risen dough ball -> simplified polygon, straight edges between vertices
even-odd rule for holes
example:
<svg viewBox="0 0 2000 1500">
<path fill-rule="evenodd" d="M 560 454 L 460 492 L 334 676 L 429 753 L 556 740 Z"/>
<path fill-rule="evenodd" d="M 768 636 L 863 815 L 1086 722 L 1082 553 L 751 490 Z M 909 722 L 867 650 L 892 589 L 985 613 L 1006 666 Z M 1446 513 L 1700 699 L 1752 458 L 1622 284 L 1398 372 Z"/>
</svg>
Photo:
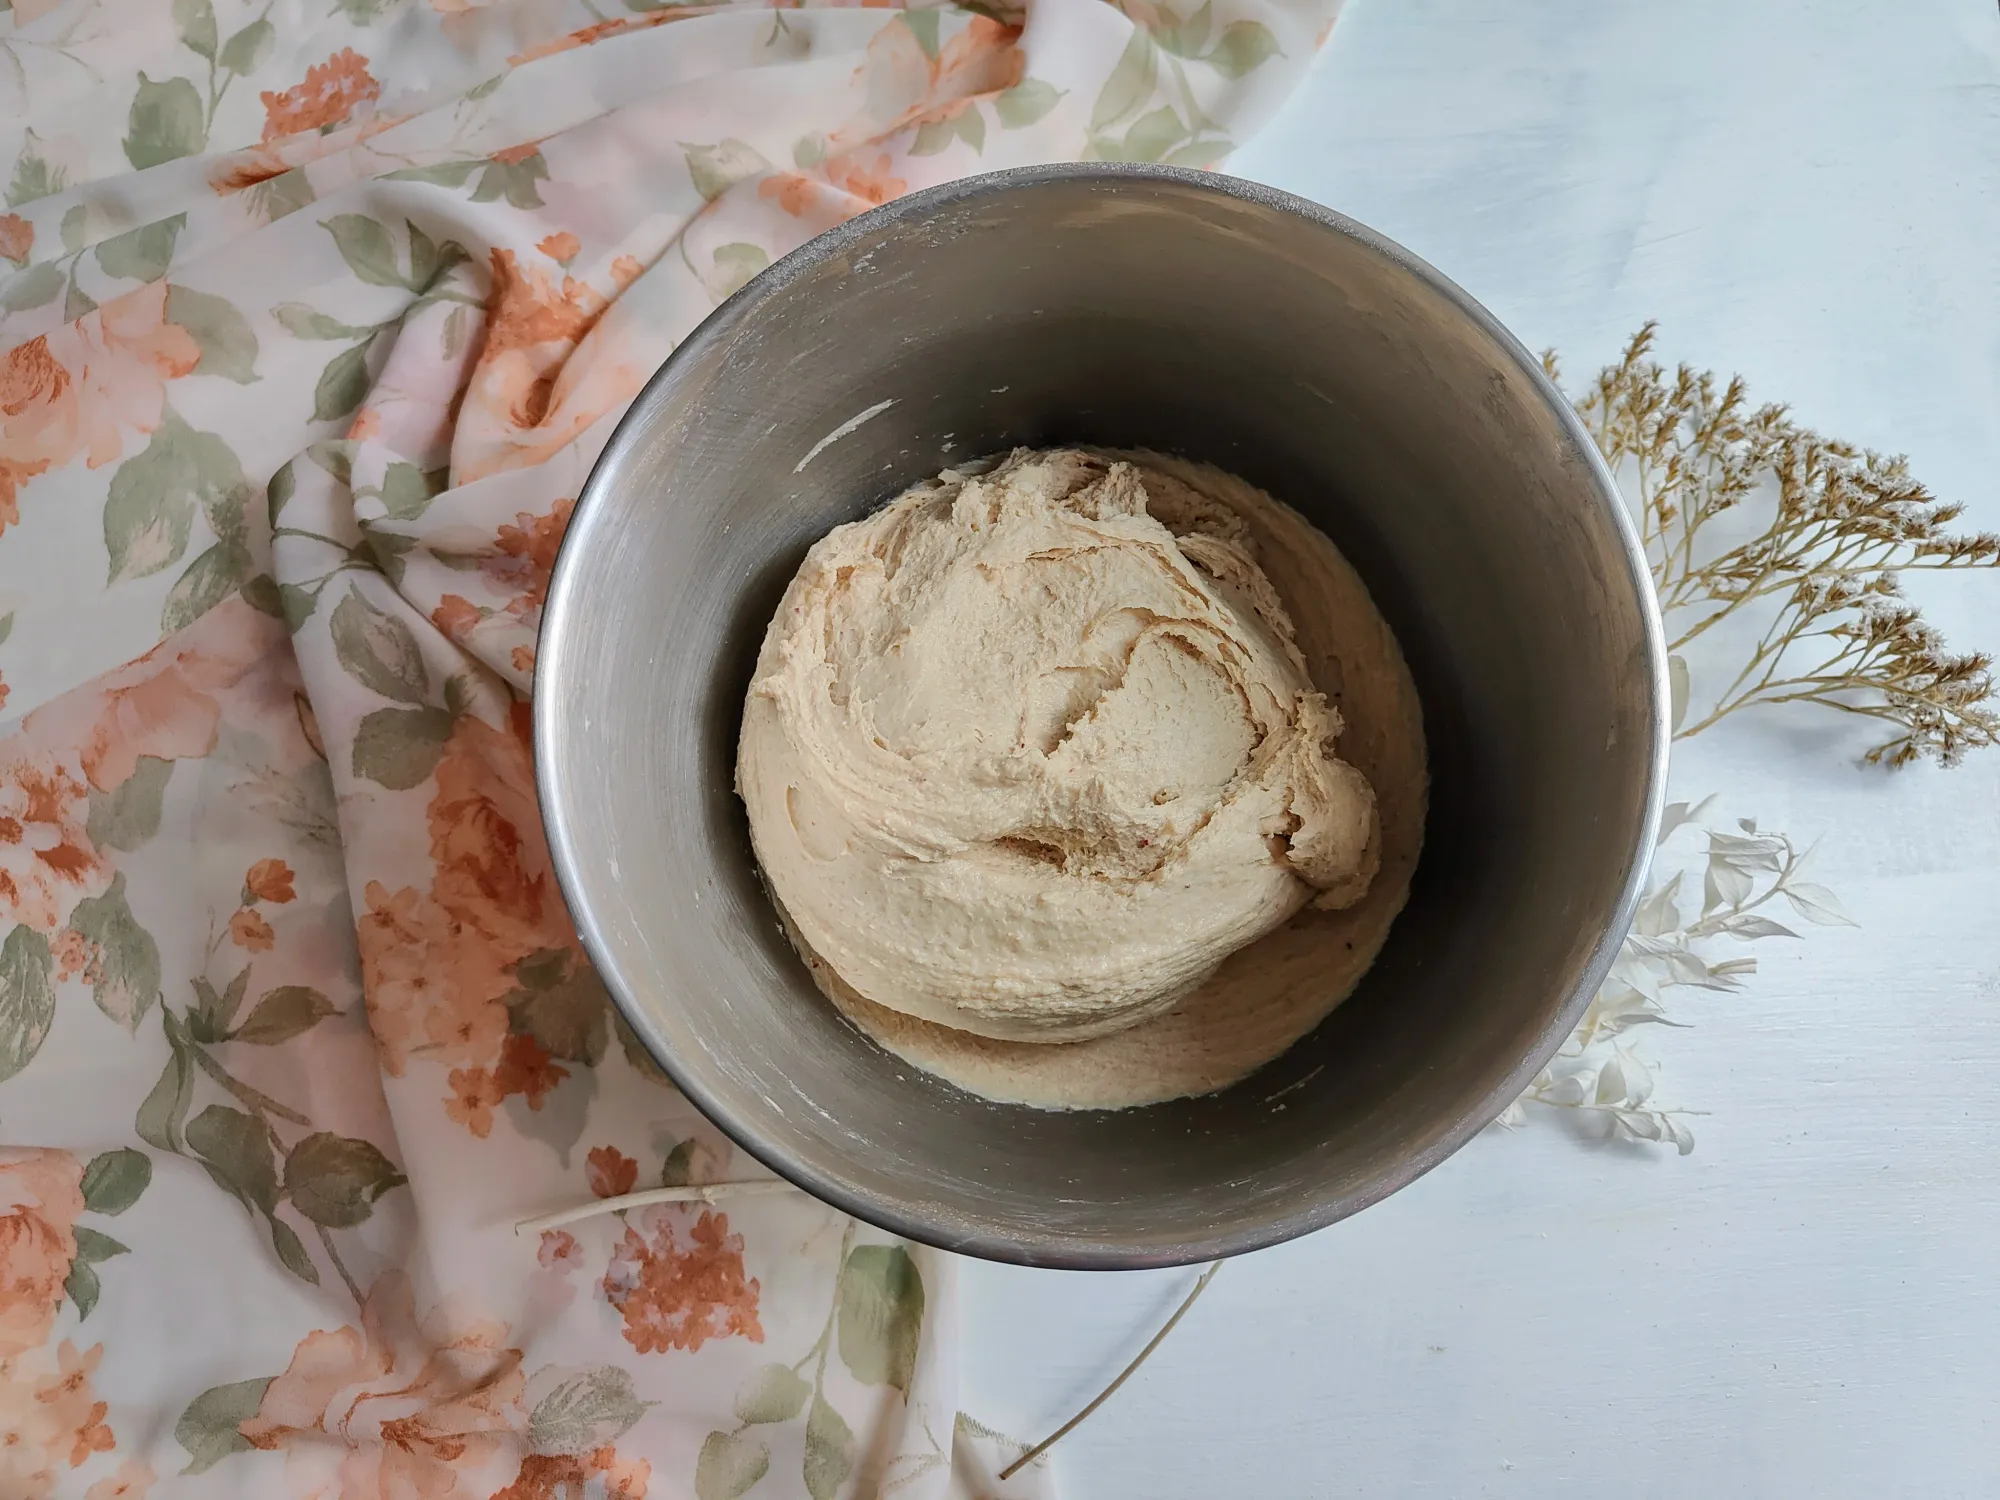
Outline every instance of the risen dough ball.
<svg viewBox="0 0 2000 1500">
<path fill-rule="evenodd" d="M 768 630 L 746 707 L 736 772 L 759 862 L 800 941 L 857 994 L 878 1006 L 982 1037 L 1059 1043 L 1115 1033 L 1166 1011 L 1202 984 L 1228 955 L 1283 924 L 1306 903 L 1342 907 L 1364 895 L 1377 866 L 1375 800 L 1367 779 L 1333 753 L 1342 720 L 1311 680 L 1278 596 L 1250 554 L 1240 518 L 1164 472 L 1073 450 L 1017 453 L 980 478 L 947 471 L 864 520 L 837 528 L 810 551 Z"/>
</svg>

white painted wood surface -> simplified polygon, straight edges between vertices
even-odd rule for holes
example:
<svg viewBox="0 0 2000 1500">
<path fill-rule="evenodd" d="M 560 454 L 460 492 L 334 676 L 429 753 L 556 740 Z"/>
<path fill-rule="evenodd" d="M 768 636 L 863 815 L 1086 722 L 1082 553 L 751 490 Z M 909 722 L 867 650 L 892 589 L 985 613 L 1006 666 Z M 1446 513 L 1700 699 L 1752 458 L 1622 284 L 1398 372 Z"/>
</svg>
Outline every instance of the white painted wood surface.
<svg viewBox="0 0 2000 1500">
<path fill-rule="evenodd" d="M 1693 1157 L 1581 1142 L 1543 1118 L 1517 1134 L 1488 1133 L 1427 1179 L 1343 1226 L 1230 1265 L 1150 1367 L 1058 1452 L 1066 1500 L 1274 1500 L 1329 1496 L 1928 1497 L 2000 1495 L 2000 749 L 1951 772 L 1860 770 L 1861 733 L 1807 713 L 1737 720 L 1677 751 L 1673 786 L 1820 845 L 1816 871 L 1864 925 L 1756 945 L 1764 969 L 1741 997 L 1701 996 L 1678 1006 L 1695 1030 L 1645 1034 L 1665 1100 L 1704 1110 Z M 1661 319 L 1664 354 L 1741 373 L 1822 430 L 1911 457 L 1916 474 L 1987 529 L 2000 521 L 2000 11 L 1991 0 L 1353 0 L 1310 83 L 1234 169 L 1336 206 L 1401 240 L 1471 290 L 1533 347 L 1556 346 L 1574 376 L 1594 371 L 1646 317 Z M 973 1267 L 967 1273 L 966 1408 L 1021 1437 L 1039 1436 L 1103 1383 L 1178 1299 L 1193 1273 L 1104 1277 Z M 1916 592 L 1956 645 L 2000 648 L 2000 576 L 1935 580 Z"/>
</svg>

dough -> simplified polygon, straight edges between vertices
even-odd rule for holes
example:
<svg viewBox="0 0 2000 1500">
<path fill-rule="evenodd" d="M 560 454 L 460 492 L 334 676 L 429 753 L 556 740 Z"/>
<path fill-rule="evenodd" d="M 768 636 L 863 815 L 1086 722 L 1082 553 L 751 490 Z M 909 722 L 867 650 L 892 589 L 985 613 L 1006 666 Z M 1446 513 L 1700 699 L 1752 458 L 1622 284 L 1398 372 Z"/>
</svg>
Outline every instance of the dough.
<svg viewBox="0 0 2000 1500">
<path fill-rule="evenodd" d="M 737 772 L 760 865 L 800 942 L 872 1006 L 982 1038 L 1045 1045 L 1113 1035 L 1163 1014 L 1203 986 L 1228 956 L 1282 925 L 1309 902 L 1340 909 L 1366 895 L 1379 863 L 1374 793 L 1363 775 L 1333 753 L 1343 719 L 1313 683 L 1283 603 L 1248 549 L 1248 526 L 1228 508 L 1162 470 L 1074 450 L 1020 451 L 978 478 L 947 470 L 864 520 L 838 528 L 812 549 L 769 628 L 746 707 Z"/>
</svg>

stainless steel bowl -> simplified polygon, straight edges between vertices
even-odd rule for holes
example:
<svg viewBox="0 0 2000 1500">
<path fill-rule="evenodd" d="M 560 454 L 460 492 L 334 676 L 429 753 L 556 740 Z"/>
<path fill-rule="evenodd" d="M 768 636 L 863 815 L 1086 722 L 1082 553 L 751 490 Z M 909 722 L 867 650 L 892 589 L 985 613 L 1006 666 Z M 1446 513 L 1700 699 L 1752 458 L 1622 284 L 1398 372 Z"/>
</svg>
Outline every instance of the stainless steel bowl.
<svg viewBox="0 0 2000 1500">
<path fill-rule="evenodd" d="M 1335 1222 L 1404 1185 L 1452 1153 L 1514 1098 L 1565 1037 L 1603 977 L 1632 913 L 1657 821 L 1666 754 L 1664 647 L 1644 562 L 1611 480 L 1571 411 L 1532 358 L 1472 299 L 1396 245 L 1334 212 L 1246 182 L 1180 170 L 1093 166 L 1008 171 L 910 195 L 825 234 L 759 276 L 686 339 L 631 407 L 579 498 L 547 598 L 535 701 L 538 780 L 555 867 L 587 948 L 633 1028 L 692 1100 L 745 1149 L 810 1192 L 884 1228 L 960 1252 L 1035 1265 L 1123 1268 L 1169 1265 L 1247 1251 Z M 1433 784 L 1425 847 L 1408 906 L 1356 994 L 1280 1060 L 1222 1094 L 1118 1113 L 1047 1113 L 974 1099 L 883 1052 L 840 1019 L 814 988 L 761 889 L 732 775 L 743 692 L 769 615 L 810 543 L 956 458 L 1065 441 L 1165 450 L 1213 462 L 1260 485 L 1321 525 L 1364 575 L 1404 646 L 1424 702 Z"/>
</svg>

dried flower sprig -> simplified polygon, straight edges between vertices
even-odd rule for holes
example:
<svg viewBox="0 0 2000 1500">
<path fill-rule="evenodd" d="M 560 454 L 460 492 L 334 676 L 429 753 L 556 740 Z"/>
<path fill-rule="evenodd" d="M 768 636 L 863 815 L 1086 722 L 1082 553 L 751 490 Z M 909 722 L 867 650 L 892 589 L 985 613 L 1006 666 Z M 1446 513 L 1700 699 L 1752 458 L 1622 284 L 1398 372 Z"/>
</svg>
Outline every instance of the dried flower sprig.
<svg viewBox="0 0 2000 1500">
<path fill-rule="evenodd" d="M 1591 436 L 1638 503 L 1642 536 L 1669 629 L 1676 737 L 1696 735 L 1739 709 L 1758 703 L 1810 702 L 1884 721 L 1894 732 L 1866 754 L 1870 762 L 1901 766 L 1925 755 L 1951 766 L 1968 750 L 2000 742 L 2000 712 L 1988 653 L 1955 654 L 1900 591 L 1899 572 L 2000 566 L 2000 535 L 1951 533 L 1963 507 L 1939 501 L 1909 474 L 1906 462 L 1829 439 L 1795 422 L 1781 406 L 1750 407 L 1741 377 L 1719 388 L 1714 375 L 1681 365 L 1671 376 L 1651 358 L 1656 326 L 1649 322 L 1576 403 Z M 1691 723 L 1685 648 L 1712 628 L 1759 604 L 1773 614 L 1741 670 Z M 1710 527 L 1720 516 L 1756 504 L 1769 505 L 1769 523 L 1747 540 L 1726 545 Z"/>
<path fill-rule="evenodd" d="M 1521 1124 L 1531 1103 L 1572 1112 L 1577 1124 L 1617 1138 L 1672 1144 L 1684 1155 L 1694 1148 L 1686 1111 L 1655 1106 L 1653 1070 L 1624 1042 L 1625 1034 L 1645 1024 L 1681 1025 L 1666 1016 L 1666 992 L 1679 987 L 1734 992 L 1758 967 L 1754 956 L 1716 957 L 1716 948 L 1725 938 L 1741 943 L 1799 935 L 1767 914 L 1781 899 L 1799 919 L 1818 925 L 1852 925 L 1829 890 L 1800 878 L 1806 855 L 1785 834 L 1761 831 L 1754 819 L 1738 819 L 1731 830 L 1704 825 L 1713 797 L 1698 804 L 1675 803 L 1665 811 L 1656 862 L 1659 869 L 1670 840 L 1682 857 L 1670 875 L 1657 879 L 1645 897 L 1609 978 L 1592 1001 L 1575 1033 L 1519 1100 L 1501 1118 L 1500 1124 Z M 1690 878 L 1698 869 L 1701 888 L 1699 914 L 1689 914 Z"/>
</svg>

